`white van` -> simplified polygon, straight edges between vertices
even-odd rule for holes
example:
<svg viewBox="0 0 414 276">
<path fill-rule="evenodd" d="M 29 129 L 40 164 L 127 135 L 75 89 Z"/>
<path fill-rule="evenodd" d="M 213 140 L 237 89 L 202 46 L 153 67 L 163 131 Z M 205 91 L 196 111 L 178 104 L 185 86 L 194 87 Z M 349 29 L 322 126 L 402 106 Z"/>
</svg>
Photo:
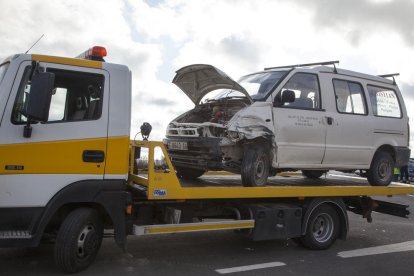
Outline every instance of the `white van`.
<svg viewBox="0 0 414 276">
<path fill-rule="evenodd" d="M 178 70 L 173 82 L 195 103 L 195 108 L 181 115 L 169 124 L 164 142 L 178 174 L 183 178 L 196 178 L 209 170 L 225 170 L 241 174 L 243 186 L 264 186 L 269 176 L 285 170 L 301 170 L 304 176 L 316 179 L 329 170 L 366 170 L 369 183 L 376 186 L 388 186 L 392 179 L 394 166 L 407 164 L 410 156 L 408 116 L 403 99 L 392 75 L 374 76 L 336 68 L 334 61 L 321 63 L 268 68 L 263 71 L 245 76 L 237 82 L 218 69 L 210 65 L 199 64 L 187 66 Z M 207 94 L 216 90 L 222 90 L 211 99 Z"/>
</svg>

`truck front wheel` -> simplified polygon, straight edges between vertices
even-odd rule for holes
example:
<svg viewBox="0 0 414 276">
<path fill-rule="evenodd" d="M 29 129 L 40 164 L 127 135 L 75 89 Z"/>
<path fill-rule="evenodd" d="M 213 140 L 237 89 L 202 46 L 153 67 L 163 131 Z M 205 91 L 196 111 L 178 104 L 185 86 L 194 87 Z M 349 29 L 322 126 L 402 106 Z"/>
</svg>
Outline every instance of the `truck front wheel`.
<svg viewBox="0 0 414 276">
<path fill-rule="evenodd" d="M 338 214 L 334 208 L 327 204 L 322 204 L 313 211 L 310 216 L 306 227 L 306 231 L 305 235 L 300 238 L 300 242 L 307 248 L 317 250 L 321 250 L 329 248 L 336 240 L 338 236 L 340 224 Z"/>
<path fill-rule="evenodd" d="M 87 268 L 94 260 L 99 250 L 102 241 L 103 233 L 103 222 L 97 211 L 91 208 L 80 208 L 72 211 L 64 220 L 59 230 L 56 240 L 54 256 L 56 265 L 66 273 L 73 273 L 81 271 Z"/>
</svg>

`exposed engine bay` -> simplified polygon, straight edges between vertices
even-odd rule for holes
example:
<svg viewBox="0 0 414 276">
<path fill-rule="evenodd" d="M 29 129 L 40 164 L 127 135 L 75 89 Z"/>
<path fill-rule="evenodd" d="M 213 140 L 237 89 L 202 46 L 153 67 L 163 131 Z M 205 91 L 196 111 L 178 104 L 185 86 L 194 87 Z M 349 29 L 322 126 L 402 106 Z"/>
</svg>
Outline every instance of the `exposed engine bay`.
<svg viewBox="0 0 414 276">
<path fill-rule="evenodd" d="M 169 155 L 179 177 L 183 178 L 192 179 L 199 177 L 206 171 L 223 170 L 240 173 L 244 164 L 248 164 L 252 160 L 258 160 L 251 154 L 245 155 L 247 147 L 253 153 L 253 141 L 260 143 L 261 157 L 265 161 L 257 165 L 259 170 L 263 172 L 263 176 L 267 177 L 273 158 L 274 142 L 274 133 L 272 109 L 272 103 L 265 100 L 268 93 L 277 82 L 284 76 L 286 72 L 266 72 L 246 76 L 238 83 L 232 79 L 220 70 L 210 65 L 196 64 L 181 68 L 174 77 L 173 81 L 188 97 L 195 105 L 193 109 L 177 117 L 168 125 L 164 141 Z M 214 91 L 219 93 L 209 99 L 204 98 L 207 94 Z M 249 88 L 248 92 L 241 84 Z M 252 93 L 253 97 L 248 93 Z"/>
<path fill-rule="evenodd" d="M 185 113 L 172 122 L 169 126 L 167 132 L 167 136 L 205 137 L 222 137 L 226 136 L 227 125 L 230 119 L 240 110 L 250 105 L 248 98 L 223 98 L 225 99 L 214 100 L 210 100 L 203 104 L 198 105 L 193 109 Z"/>
</svg>

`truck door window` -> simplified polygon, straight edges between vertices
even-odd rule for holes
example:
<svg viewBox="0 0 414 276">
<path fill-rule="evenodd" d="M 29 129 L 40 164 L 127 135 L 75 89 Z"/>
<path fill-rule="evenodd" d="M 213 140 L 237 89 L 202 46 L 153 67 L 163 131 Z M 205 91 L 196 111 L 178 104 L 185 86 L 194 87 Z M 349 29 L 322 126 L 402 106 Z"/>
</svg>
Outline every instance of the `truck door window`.
<svg viewBox="0 0 414 276">
<path fill-rule="evenodd" d="M 387 88 L 379 87 L 371 85 L 367 85 L 370 98 L 371 104 L 373 111 L 374 116 L 388 117 L 397 118 L 401 118 L 402 116 L 398 98 L 394 90 Z"/>
<path fill-rule="evenodd" d="M 343 80 L 334 79 L 333 82 L 334 89 L 336 101 L 337 111 L 340 113 L 356 114 L 363 115 L 367 114 L 366 104 L 363 89 L 361 84 L 354 82 Z"/>
<path fill-rule="evenodd" d="M 50 69 L 46 70 L 55 74 L 55 89 L 54 87 L 49 113 L 49 117 L 48 122 L 63 122 L 72 121 L 95 120 L 100 118 L 102 110 L 102 98 L 104 79 L 103 75 L 81 72 L 48 68 Z M 28 119 L 21 113 L 24 109 L 30 90 L 30 66 L 25 69 L 21 84 L 14 105 L 12 115 L 12 122 L 15 124 L 24 124 Z"/>
<path fill-rule="evenodd" d="M 49 114 L 49 121 L 60 121 L 64 119 L 65 112 L 65 108 L 67 93 L 67 89 L 65 88 L 55 88 L 54 93 L 52 97 L 51 102 Z"/>
<path fill-rule="evenodd" d="M 285 103 L 281 104 L 282 107 L 288 107 L 308 109 L 320 109 L 320 92 L 318 76 L 316 74 L 304 73 L 295 73 L 285 85 L 279 93 L 281 94 L 277 96 L 281 97 L 285 90 L 290 90 L 294 91 L 295 95 L 295 102 Z"/>
</svg>

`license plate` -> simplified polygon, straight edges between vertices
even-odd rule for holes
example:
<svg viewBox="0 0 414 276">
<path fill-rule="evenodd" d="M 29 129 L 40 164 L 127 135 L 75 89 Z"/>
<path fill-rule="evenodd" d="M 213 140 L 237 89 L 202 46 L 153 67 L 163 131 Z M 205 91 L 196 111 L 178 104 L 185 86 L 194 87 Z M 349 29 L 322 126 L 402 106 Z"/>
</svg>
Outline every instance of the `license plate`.
<svg viewBox="0 0 414 276">
<path fill-rule="evenodd" d="M 169 149 L 178 150 L 188 150 L 188 146 L 187 142 L 168 142 L 168 147 Z"/>
</svg>

